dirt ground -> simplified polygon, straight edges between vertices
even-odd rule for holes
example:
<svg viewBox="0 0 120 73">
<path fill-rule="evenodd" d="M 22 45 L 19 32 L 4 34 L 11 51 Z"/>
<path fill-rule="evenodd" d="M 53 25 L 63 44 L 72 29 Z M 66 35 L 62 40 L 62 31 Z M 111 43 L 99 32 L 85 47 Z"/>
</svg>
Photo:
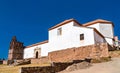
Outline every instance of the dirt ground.
<svg viewBox="0 0 120 73">
<path fill-rule="evenodd" d="M 75 71 L 69 72 L 59 72 L 62 73 L 120 73 L 120 58 L 112 58 L 112 61 L 101 63 L 94 64 L 90 67 L 86 69 L 80 69 Z"/>
</svg>

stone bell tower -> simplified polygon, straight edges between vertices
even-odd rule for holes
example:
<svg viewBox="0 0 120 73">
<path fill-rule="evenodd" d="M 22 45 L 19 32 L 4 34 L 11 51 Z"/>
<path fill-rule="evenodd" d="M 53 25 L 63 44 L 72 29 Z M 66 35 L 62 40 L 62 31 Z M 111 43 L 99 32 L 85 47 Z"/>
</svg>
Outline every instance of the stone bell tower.
<svg viewBox="0 0 120 73">
<path fill-rule="evenodd" d="M 18 41 L 17 42 L 16 36 L 14 36 L 11 41 L 10 44 L 10 46 L 8 56 L 8 60 L 12 60 L 17 59 L 15 60 L 23 59 L 23 53 L 24 47 L 23 43 L 22 43 Z"/>
</svg>

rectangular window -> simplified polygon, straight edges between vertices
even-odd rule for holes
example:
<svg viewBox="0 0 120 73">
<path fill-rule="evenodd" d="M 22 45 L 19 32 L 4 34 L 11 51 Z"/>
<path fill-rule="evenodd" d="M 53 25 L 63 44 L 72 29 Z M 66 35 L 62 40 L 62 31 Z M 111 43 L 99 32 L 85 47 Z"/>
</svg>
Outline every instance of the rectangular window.
<svg viewBox="0 0 120 73">
<path fill-rule="evenodd" d="M 84 34 L 80 34 L 80 40 L 84 40 Z"/>
<path fill-rule="evenodd" d="M 62 28 L 58 28 L 57 31 L 57 35 L 62 35 Z"/>
</svg>

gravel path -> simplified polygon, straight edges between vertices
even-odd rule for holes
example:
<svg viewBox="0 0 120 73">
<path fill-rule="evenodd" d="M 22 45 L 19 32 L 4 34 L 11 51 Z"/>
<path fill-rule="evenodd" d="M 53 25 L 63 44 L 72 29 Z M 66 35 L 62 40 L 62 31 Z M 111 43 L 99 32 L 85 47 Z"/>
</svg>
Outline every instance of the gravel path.
<svg viewBox="0 0 120 73">
<path fill-rule="evenodd" d="M 120 58 L 113 58 L 112 61 L 102 63 L 92 64 L 94 65 L 86 69 L 82 69 L 70 72 L 63 72 L 66 73 L 120 73 Z M 60 73 L 61 73 L 61 72 L 60 71 Z"/>
</svg>

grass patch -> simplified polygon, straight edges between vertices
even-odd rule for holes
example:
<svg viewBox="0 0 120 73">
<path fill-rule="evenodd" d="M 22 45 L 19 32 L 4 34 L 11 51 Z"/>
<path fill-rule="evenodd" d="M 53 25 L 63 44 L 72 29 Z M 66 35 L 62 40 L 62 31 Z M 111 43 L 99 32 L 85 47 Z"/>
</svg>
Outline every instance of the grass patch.
<svg viewBox="0 0 120 73">
<path fill-rule="evenodd" d="M 19 71 L 19 67 L 16 67 L 4 65 L 0 65 L 0 73 L 19 73 L 18 69 Z"/>
</svg>

